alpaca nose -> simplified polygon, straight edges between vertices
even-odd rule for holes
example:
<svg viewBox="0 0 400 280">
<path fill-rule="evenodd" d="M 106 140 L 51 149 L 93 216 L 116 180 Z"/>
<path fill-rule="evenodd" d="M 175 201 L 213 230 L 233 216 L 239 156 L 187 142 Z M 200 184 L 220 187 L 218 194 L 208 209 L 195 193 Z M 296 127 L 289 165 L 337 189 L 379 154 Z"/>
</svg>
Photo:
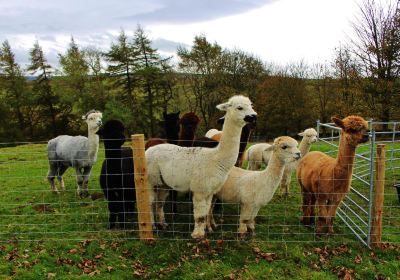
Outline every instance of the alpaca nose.
<svg viewBox="0 0 400 280">
<path fill-rule="evenodd" d="M 256 122 L 257 118 L 257 114 L 253 114 L 249 115 L 246 115 L 244 119 L 244 121 L 249 122 L 247 123 L 252 123 Z"/>
<path fill-rule="evenodd" d="M 295 158 L 296 160 L 300 159 L 301 155 L 301 153 L 299 152 L 295 154 Z"/>
<path fill-rule="evenodd" d="M 102 122 L 103 121 L 99 120 L 98 119 L 97 124 L 99 127 L 102 126 Z"/>
</svg>

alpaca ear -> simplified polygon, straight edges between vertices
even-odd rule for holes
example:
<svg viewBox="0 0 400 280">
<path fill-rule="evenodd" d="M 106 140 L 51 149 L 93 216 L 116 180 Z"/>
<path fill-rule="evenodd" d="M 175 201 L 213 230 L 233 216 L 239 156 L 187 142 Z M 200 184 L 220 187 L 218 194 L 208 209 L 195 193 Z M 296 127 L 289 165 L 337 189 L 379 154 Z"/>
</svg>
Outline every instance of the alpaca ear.
<svg viewBox="0 0 400 280">
<path fill-rule="evenodd" d="M 216 106 L 216 108 L 222 111 L 227 111 L 227 110 L 231 105 L 227 102 L 228 103 L 223 103 Z"/>
<path fill-rule="evenodd" d="M 298 133 L 298 136 L 304 136 L 304 132 L 300 132 L 302 133 Z"/>
<path fill-rule="evenodd" d="M 343 121 L 340 119 L 336 117 L 332 117 L 331 120 L 339 127 L 343 129 L 345 128 L 344 125 Z"/>
</svg>

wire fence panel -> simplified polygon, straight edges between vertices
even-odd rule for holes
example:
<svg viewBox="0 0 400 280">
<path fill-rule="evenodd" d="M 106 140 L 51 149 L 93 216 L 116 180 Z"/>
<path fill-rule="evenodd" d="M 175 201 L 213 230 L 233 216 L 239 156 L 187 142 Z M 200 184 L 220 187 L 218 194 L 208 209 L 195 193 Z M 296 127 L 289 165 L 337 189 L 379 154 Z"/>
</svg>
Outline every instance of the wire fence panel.
<svg viewBox="0 0 400 280">
<path fill-rule="evenodd" d="M 371 224 L 373 219 L 372 215 L 374 206 L 373 202 L 376 156 L 376 145 L 381 144 L 386 144 L 386 187 L 385 194 L 388 201 L 385 202 L 385 216 L 384 233 L 383 240 L 393 241 L 393 232 L 399 232 L 399 224 L 388 222 L 397 218 L 391 214 L 398 209 L 398 202 L 395 201 L 394 187 L 399 180 L 399 170 L 400 166 L 399 153 L 400 132 L 398 122 L 383 123 L 369 120 L 370 136 L 370 141 L 357 147 L 353 169 L 352 180 L 350 191 L 340 205 L 337 215 L 342 221 L 364 245 L 371 246 Z M 317 129 L 320 134 L 320 142 L 319 149 L 330 155 L 335 156 L 338 150 L 338 141 L 340 137 L 340 129 L 330 122 L 326 124 L 317 122 Z"/>
<path fill-rule="evenodd" d="M 65 240 L 80 240 L 87 238 L 111 240 L 118 239 L 139 239 L 139 229 L 136 206 L 124 214 L 125 222 L 109 230 L 109 206 L 99 181 L 105 153 L 104 145 L 100 143 L 97 160 L 92 169 L 88 186 L 90 196 L 81 198 L 77 194 L 77 178 L 73 168 L 69 168 L 64 174 L 65 190 L 58 193 L 53 192 L 46 177 L 48 172 L 47 143 L 0 143 L 0 243 L 14 239 L 22 241 Z M 360 241 L 370 246 L 371 192 L 373 187 L 374 161 L 375 153 L 372 144 L 386 143 L 387 168 L 383 227 L 383 241 L 399 242 L 400 213 L 398 197 L 394 186 L 400 182 L 400 154 L 399 131 L 400 127 L 399 123 L 389 123 L 390 133 L 376 129 L 371 130 L 376 139 L 358 148 L 354 167 L 352 188 L 337 213 L 334 235 L 321 238 L 316 237 L 314 227 L 306 227 L 301 223 L 302 209 L 302 200 L 300 187 L 293 173 L 292 177 L 289 196 L 281 195 L 280 186 L 276 191 L 271 201 L 260 209 L 255 222 L 255 233 L 244 238 L 238 233 L 241 205 L 236 203 L 227 203 L 217 202 L 214 213 L 217 227 L 212 233 L 207 233 L 206 238 L 213 240 L 235 241 L 242 240 L 253 240 L 267 242 L 303 243 L 312 242 L 328 242 L 347 243 Z M 176 197 L 170 195 L 165 206 L 165 218 L 168 225 L 167 229 L 154 228 L 154 238 L 166 240 L 190 240 L 194 225 L 192 193 L 179 193 Z M 332 156 L 336 156 L 338 146 L 339 132 L 334 125 L 319 123 L 317 127 L 320 131 L 319 143 L 313 145 L 311 150 L 320 150 Z M 382 123 L 371 123 L 372 127 L 381 127 Z M 127 197 L 120 197 L 115 201 L 124 202 Z M 129 138 L 124 146 L 130 147 Z"/>
</svg>

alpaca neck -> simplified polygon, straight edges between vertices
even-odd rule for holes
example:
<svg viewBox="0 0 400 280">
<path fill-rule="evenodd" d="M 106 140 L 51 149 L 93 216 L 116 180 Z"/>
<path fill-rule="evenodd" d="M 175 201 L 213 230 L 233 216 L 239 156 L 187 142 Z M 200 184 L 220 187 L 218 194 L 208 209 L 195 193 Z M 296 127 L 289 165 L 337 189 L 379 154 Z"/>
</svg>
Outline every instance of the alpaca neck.
<svg viewBox="0 0 400 280">
<path fill-rule="evenodd" d="M 167 142 L 171 144 L 177 145 L 179 137 L 179 132 L 175 131 L 169 131 L 168 129 L 166 133 L 167 137 Z"/>
<path fill-rule="evenodd" d="M 97 160 L 97 156 L 99 145 L 99 135 L 97 135 L 93 130 L 92 132 L 89 128 L 88 133 L 88 156 L 89 160 L 94 162 L 95 161 Z"/>
<path fill-rule="evenodd" d="M 186 129 L 183 125 L 180 133 L 178 145 L 180 146 L 184 146 L 191 147 L 193 143 L 194 137 L 195 128 L 193 129 Z"/>
<path fill-rule="evenodd" d="M 342 172 L 337 172 L 334 174 L 342 174 L 342 177 L 351 178 L 353 167 L 354 160 L 355 156 L 355 151 L 356 147 L 352 145 L 349 144 L 346 139 L 342 134 L 340 138 L 339 148 L 335 166 L 335 169 L 340 169 L 341 171 Z"/>
<path fill-rule="evenodd" d="M 225 165 L 229 169 L 234 166 L 236 161 L 239 150 L 240 140 L 240 136 L 242 128 L 231 121 L 226 119 L 224 124 L 220 141 L 217 147 L 217 154 L 219 159 L 222 160 L 223 165 Z"/>
<path fill-rule="evenodd" d="M 303 137 L 302 140 L 299 145 L 299 148 L 301 156 L 302 157 L 307 154 L 310 150 L 311 145 L 306 139 L 306 137 Z"/>
<path fill-rule="evenodd" d="M 281 180 L 282 179 L 285 167 L 285 162 L 280 159 L 273 153 L 265 170 L 262 171 L 263 177 L 262 175 L 263 184 L 269 186 L 266 190 L 266 191 L 271 189 L 272 187 L 272 194 L 274 194 L 278 187 Z"/>
</svg>

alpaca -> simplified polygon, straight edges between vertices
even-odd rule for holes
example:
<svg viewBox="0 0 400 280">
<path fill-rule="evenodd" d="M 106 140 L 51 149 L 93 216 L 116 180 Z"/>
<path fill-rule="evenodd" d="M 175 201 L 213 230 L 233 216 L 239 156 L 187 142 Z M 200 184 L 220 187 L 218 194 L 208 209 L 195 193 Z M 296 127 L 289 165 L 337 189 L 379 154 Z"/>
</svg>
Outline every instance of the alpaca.
<svg viewBox="0 0 400 280">
<path fill-rule="evenodd" d="M 217 147 L 213 148 L 187 147 L 181 147 L 169 144 L 163 144 L 151 147 L 146 152 L 146 157 L 148 165 L 148 179 L 150 187 L 153 191 L 151 199 L 156 198 L 156 210 L 158 223 L 162 227 L 166 226 L 163 208 L 164 202 L 169 192 L 163 188 L 169 187 L 181 192 L 192 191 L 195 227 L 191 235 L 195 239 L 204 237 L 205 233 L 206 219 L 210 208 L 213 195 L 218 192 L 224 182 L 227 178 L 229 170 L 233 167 L 236 161 L 239 149 L 241 128 L 248 122 L 255 122 L 257 114 L 253 109 L 250 100 L 246 97 L 240 95 L 231 97 L 228 102 L 220 104 L 216 107 L 220 110 L 226 111 L 225 120 L 222 137 Z"/>
<path fill-rule="evenodd" d="M 263 161 L 267 166 L 270 159 L 272 152 L 268 149 L 271 144 L 264 143 L 260 143 L 254 145 L 247 150 L 245 154 L 244 159 L 248 159 L 248 169 L 253 170 L 259 170 Z M 308 153 L 310 149 L 312 143 L 316 142 L 318 138 L 318 132 L 313 128 L 309 128 L 303 131 L 305 132 L 298 133 L 298 135 L 303 137 L 299 145 L 299 149 L 302 157 Z M 292 173 L 296 170 L 298 162 L 297 161 L 286 165 L 284 173 L 281 184 L 281 193 L 288 197 Z"/>
<path fill-rule="evenodd" d="M 241 134 L 240 140 L 240 144 L 238 156 L 235 165 L 239 167 L 242 166 L 244 152 L 245 152 L 246 148 L 252 132 L 254 130 L 256 122 L 253 123 L 247 123 L 243 128 Z M 211 129 L 206 133 L 205 137 L 207 137 L 211 139 L 216 141 L 220 141 L 221 136 L 222 132 L 216 129 Z M 218 124 L 219 123 L 223 124 L 224 120 L 224 116 L 218 120 Z"/>
<path fill-rule="evenodd" d="M 223 185 L 215 197 L 225 202 L 232 203 L 239 203 L 241 207 L 238 233 L 242 236 L 247 233 L 247 229 L 254 232 L 255 226 L 255 219 L 261 207 L 269 203 L 278 187 L 284 172 L 285 167 L 293 161 L 297 161 L 300 157 L 300 151 L 297 147 L 297 141 L 291 137 L 283 136 L 275 139 L 273 144 L 268 149 L 271 153 L 270 163 L 264 171 L 250 171 L 237 167 L 233 167 L 229 173 L 228 178 Z M 215 225 L 211 206 L 207 221 L 207 227 L 210 232 Z"/>
<path fill-rule="evenodd" d="M 124 133 L 125 129 L 124 125 L 119 120 L 109 120 L 104 125 L 97 133 L 99 135 L 104 139 L 105 154 L 105 158 L 102 165 L 100 177 L 100 185 L 107 200 L 109 212 L 109 221 L 108 228 L 111 229 L 116 227 L 117 220 L 122 227 L 125 228 L 126 217 L 132 216 L 134 210 L 136 198 L 134 175 L 133 153 L 131 148 L 121 148 L 125 141 L 125 137 Z"/>
<path fill-rule="evenodd" d="M 65 190 L 64 182 L 62 176 L 69 167 L 73 167 L 76 172 L 76 178 L 78 186 L 77 193 L 80 197 L 85 197 L 89 195 L 88 190 L 88 182 L 92 167 L 97 160 L 97 156 L 99 144 L 99 137 L 96 133 L 102 124 L 102 113 L 95 110 L 91 110 L 81 118 L 88 124 L 88 137 L 80 136 L 76 136 L 62 135 L 48 141 L 48 151 L 49 169 L 47 177 L 53 191 L 58 193 L 58 190 L 55 184 L 55 179 L 56 175 L 60 184 L 61 190 Z"/>
<path fill-rule="evenodd" d="M 181 126 L 179 138 L 178 145 L 184 147 L 190 147 L 193 145 L 193 141 L 195 136 L 195 132 L 197 128 L 197 126 L 200 120 L 198 116 L 193 112 L 188 112 L 190 113 L 185 113 L 181 118 L 179 122 Z"/>
<path fill-rule="evenodd" d="M 341 130 L 338 154 L 336 159 L 317 151 L 310 152 L 301 159 L 297 168 L 297 177 L 301 187 L 303 199 L 303 214 L 302 221 L 304 225 L 309 225 L 314 222 L 315 210 L 316 205 L 318 208 L 318 222 L 316 230 L 317 237 L 321 235 L 325 225 L 328 225 L 328 234 L 333 234 L 333 220 L 336 214 L 337 207 L 350 189 L 355 154 L 355 150 L 358 144 L 367 142 L 369 138 L 368 129 L 368 123 L 362 117 L 356 116 L 348 116 L 342 120 L 333 116 L 332 120 Z"/>
<path fill-rule="evenodd" d="M 175 144 L 175 146 L 178 142 L 179 136 L 179 116 L 180 112 L 174 113 L 168 113 L 168 114 L 164 112 L 163 114 L 164 118 L 164 127 L 165 131 L 166 139 L 160 138 L 151 138 L 146 142 L 145 147 L 146 151 L 149 147 L 165 143 Z"/>
</svg>

